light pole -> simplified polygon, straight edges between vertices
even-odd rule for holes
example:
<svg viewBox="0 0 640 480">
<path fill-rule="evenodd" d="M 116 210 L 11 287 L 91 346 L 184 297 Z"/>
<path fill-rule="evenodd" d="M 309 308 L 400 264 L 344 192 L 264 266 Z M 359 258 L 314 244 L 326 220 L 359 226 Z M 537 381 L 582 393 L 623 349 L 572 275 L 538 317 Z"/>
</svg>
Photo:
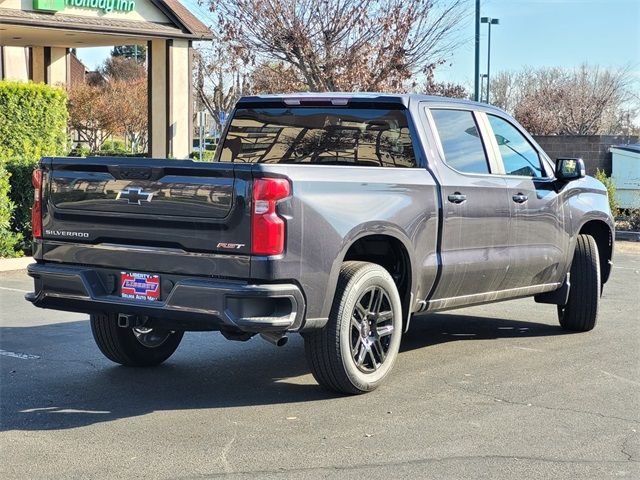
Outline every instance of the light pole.
<svg viewBox="0 0 640 480">
<path fill-rule="evenodd" d="M 484 73 L 480 75 L 480 97 L 481 101 L 484 101 L 487 83 L 486 82 L 488 79 L 488 75 Z"/>
<path fill-rule="evenodd" d="M 474 47 L 475 51 L 474 90 L 474 98 L 475 102 L 480 101 L 480 71 L 479 73 L 480 65 L 479 59 L 480 55 L 480 0 L 476 0 L 475 7 L 475 42 Z"/>
<path fill-rule="evenodd" d="M 486 103 L 489 103 L 490 74 L 491 45 L 491 25 L 499 25 L 499 19 L 495 18 L 487 17 L 481 17 L 481 23 L 488 23 L 488 42 L 487 65 L 487 78 L 486 99 Z"/>
</svg>

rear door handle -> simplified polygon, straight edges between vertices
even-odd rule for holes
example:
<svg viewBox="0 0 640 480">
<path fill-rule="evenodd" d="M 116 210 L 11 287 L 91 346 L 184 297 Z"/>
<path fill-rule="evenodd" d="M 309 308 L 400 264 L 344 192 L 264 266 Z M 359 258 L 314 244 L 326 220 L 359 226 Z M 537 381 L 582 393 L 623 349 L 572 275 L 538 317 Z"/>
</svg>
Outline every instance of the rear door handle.
<svg viewBox="0 0 640 480">
<path fill-rule="evenodd" d="M 513 201 L 517 203 L 523 203 L 527 201 L 528 200 L 528 196 L 521 193 L 512 196 Z"/>
<path fill-rule="evenodd" d="M 460 193 L 460 192 L 456 192 L 453 194 L 448 195 L 448 199 L 451 203 L 460 204 L 466 201 L 466 195 Z"/>
</svg>

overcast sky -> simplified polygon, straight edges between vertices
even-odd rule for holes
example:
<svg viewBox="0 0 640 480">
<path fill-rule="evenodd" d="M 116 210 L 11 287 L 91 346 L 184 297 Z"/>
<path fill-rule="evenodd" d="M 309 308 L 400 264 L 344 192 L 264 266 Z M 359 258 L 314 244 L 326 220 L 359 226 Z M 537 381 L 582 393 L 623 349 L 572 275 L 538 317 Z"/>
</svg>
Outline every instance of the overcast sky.
<svg viewBox="0 0 640 480">
<path fill-rule="evenodd" d="M 494 73 L 501 70 L 516 70 L 526 66 L 577 66 L 584 62 L 615 68 L 629 66 L 640 83 L 640 0 L 482 0 L 482 15 L 500 19 L 500 24 L 492 28 L 492 46 L 491 69 Z M 439 67 L 436 73 L 436 80 L 459 83 L 469 87 L 473 84 L 474 35 L 473 0 L 468 0 L 470 14 L 459 32 L 461 44 L 452 56 L 448 65 Z M 96 68 L 109 54 L 110 48 L 78 49 L 79 56 L 90 69 Z M 185 4 L 204 22 L 211 25 L 214 21 L 206 8 L 198 5 L 196 0 L 185 0 Z M 481 73 L 486 70 L 486 55 L 487 25 L 482 25 L 482 38 Z"/>
</svg>

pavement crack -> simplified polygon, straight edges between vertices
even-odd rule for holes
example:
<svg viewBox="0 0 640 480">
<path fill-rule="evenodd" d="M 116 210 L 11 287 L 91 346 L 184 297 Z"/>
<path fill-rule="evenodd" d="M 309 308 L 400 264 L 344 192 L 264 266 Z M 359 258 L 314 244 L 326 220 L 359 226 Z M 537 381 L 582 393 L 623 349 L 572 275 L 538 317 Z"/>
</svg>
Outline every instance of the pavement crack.
<svg viewBox="0 0 640 480">
<path fill-rule="evenodd" d="M 586 459 L 558 458 L 512 455 L 499 455 L 488 454 L 484 455 L 468 455 L 421 458 L 384 462 L 371 462 L 359 464 L 316 466 L 254 470 L 245 470 L 233 472 L 234 475 L 247 476 L 251 478 L 259 478 L 266 475 L 279 474 L 299 474 L 312 472 L 333 471 L 360 471 L 364 469 L 377 469 L 387 467 L 397 467 L 456 461 L 488 460 L 509 461 L 537 462 L 557 464 L 610 464 L 614 465 L 627 464 L 629 460 L 598 460 Z M 229 472 L 219 472 L 178 477 L 183 480 L 215 478 L 228 476 Z"/>
<path fill-rule="evenodd" d="M 627 436 L 623 442 L 620 450 L 622 454 L 626 456 L 627 457 L 627 461 L 634 462 L 639 462 L 639 460 L 635 459 L 634 460 L 633 454 L 627 450 L 628 446 L 628 444 L 631 439 L 637 433 L 633 432 Z"/>
<path fill-rule="evenodd" d="M 237 437 L 237 428 L 234 432 L 233 437 L 225 444 L 220 453 L 218 460 L 225 474 L 233 473 L 233 469 L 227 458 L 229 452 Z"/>
<path fill-rule="evenodd" d="M 575 409 L 564 407 L 555 407 L 529 403 L 519 402 L 500 397 L 461 386 L 450 382 L 445 379 L 440 379 L 444 384 L 454 389 L 468 393 L 473 394 L 508 404 L 522 406 L 529 408 L 538 408 L 553 411 L 565 411 L 580 414 L 593 415 L 605 419 L 616 420 L 640 424 L 640 421 L 638 420 L 610 415 L 606 415 L 599 412 Z"/>
</svg>

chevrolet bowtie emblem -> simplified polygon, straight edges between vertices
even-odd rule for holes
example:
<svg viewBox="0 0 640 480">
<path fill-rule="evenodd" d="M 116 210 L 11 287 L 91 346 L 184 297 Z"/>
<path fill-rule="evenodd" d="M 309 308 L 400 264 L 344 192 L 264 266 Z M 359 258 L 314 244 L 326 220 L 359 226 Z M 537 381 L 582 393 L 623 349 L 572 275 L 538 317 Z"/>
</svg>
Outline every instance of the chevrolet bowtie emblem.
<svg viewBox="0 0 640 480">
<path fill-rule="evenodd" d="M 150 202 L 153 196 L 153 192 L 145 192 L 140 188 L 128 188 L 121 191 L 117 194 L 116 200 L 127 200 L 129 204 L 134 204 L 141 205 L 141 201 L 145 201 Z"/>
</svg>

